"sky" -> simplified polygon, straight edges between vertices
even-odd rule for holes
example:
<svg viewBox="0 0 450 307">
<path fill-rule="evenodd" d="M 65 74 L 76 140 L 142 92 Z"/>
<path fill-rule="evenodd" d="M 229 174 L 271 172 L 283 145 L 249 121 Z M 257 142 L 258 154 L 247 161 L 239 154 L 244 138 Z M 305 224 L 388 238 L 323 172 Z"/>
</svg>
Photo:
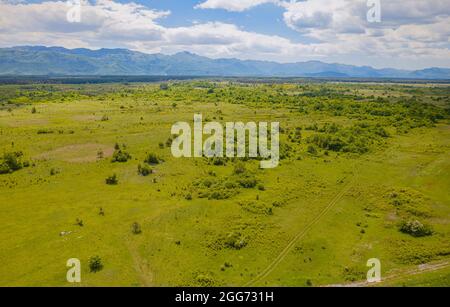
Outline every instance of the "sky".
<svg viewBox="0 0 450 307">
<path fill-rule="evenodd" d="M 68 48 L 125 48 L 142 52 L 172 54 L 183 51 L 187 51 L 212 58 L 231 58 L 294 62 L 314 60 L 380 68 L 419 69 L 430 67 L 450 67 L 450 0 L 243 0 L 138 0 L 134 1 L 112 0 L 72 0 L 68 1 L 34 0 L 0 0 L 0 47 L 27 45 L 60 46 Z M 375 12 L 379 9 L 380 14 L 370 14 L 377 22 L 367 17 L 368 11 Z M 81 1 L 81 6 L 76 6 L 76 1 Z"/>
</svg>

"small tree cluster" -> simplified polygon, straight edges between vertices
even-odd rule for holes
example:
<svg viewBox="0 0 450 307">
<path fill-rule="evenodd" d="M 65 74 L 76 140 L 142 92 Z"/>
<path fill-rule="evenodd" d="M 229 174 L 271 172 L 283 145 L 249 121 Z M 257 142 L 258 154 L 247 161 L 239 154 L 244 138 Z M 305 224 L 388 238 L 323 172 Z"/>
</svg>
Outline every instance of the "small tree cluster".
<svg viewBox="0 0 450 307">
<path fill-rule="evenodd" d="M 26 163 L 22 163 L 20 158 L 24 155 L 23 154 L 22 152 L 12 152 L 10 153 L 6 153 L 1 157 L 0 158 L 0 174 L 5 174 L 12 173 L 23 168 L 24 167 L 26 167 L 30 164 Z"/>
</svg>

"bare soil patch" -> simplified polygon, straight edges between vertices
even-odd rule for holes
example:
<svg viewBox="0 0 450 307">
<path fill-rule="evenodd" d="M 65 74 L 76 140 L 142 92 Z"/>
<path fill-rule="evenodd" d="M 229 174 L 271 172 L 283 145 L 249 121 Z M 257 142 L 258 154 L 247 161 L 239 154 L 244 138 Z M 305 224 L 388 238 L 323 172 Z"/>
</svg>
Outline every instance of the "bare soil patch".
<svg viewBox="0 0 450 307">
<path fill-rule="evenodd" d="M 43 153 L 35 157 L 37 159 L 42 159 L 59 160 L 72 163 L 83 163 L 94 162 L 102 159 L 112 157 L 114 150 L 113 146 L 103 144 L 89 143 L 85 144 L 79 144 L 69 145 L 62 147 L 57 148 L 51 151 Z"/>
</svg>

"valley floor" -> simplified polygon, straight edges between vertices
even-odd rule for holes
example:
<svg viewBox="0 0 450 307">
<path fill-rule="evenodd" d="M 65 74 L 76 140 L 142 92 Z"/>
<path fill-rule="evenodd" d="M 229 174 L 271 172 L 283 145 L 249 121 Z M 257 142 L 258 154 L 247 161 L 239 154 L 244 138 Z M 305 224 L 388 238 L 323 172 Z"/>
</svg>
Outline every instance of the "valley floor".
<svg viewBox="0 0 450 307">
<path fill-rule="evenodd" d="M 360 115 L 337 114 L 315 106 L 318 100 L 293 85 L 259 85 L 250 89 L 245 85 L 219 85 L 228 96 L 208 98 L 206 89 L 188 82 L 162 89 L 155 85 L 109 85 L 62 87 L 62 97 L 52 98 L 0 108 L 0 153 L 23 151 L 22 161 L 29 161 L 30 165 L 14 172 L 0 175 L 0 286 L 72 286 L 66 281 L 67 259 L 78 258 L 82 265 L 82 286 L 299 286 L 362 285 L 368 269 L 367 259 L 378 258 L 382 265 L 383 286 L 426 285 L 450 286 L 450 122 L 443 117 L 434 125 L 423 125 L 404 132 L 379 111 Z M 211 120 L 225 121 L 279 121 L 282 129 L 282 151 L 286 153 L 277 169 L 260 170 L 258 161 L 244 161 L 245 173 L 237 176 L 236 167 L 241 161 L 217 161 L 201 158 L 173 158 L 170 151 L 171 127 L 177 121 L 191 122 L 196 112 Z M 315 85 L 310 91 L 329 97 L 332 90 L 353 91 L 366 98 L 372 96 L 402 95 L 411 88 L 400 85 L 328 85 Z M 320 148 L 320 142 L 313 146 L 315 134 L 325 134 L 332 122 L 342 131 L 340 138 L 353 142 L 346 129 L 360 138 L 357 145 L 368 150 L 361 153 Z M 267 96 L 267 100 L 298 95 L 305 105 L 243 103 L 246 91 L 252 90 L 250 97 Z M 398 230 L 401 224 L 412 220 L 433 227 L 432 235 L 416 237 Z M 382 123 L 389 135 L 364 137 L 366 126 L 352 128 L 354 124 L 363 120 Z M 103 270 L 91 273 L 88 263 L 93 255 L 102 258 Z M 34 90 L 2 86 L 2 96 L 11 91 L 38 93 Z M 132 156 L 125 162 L 113 162 L 119 150 Z M 337 98 L 329 103 L 355 104 L 356 98 Z M 448 97 L 448 89 L 442 87 L 443 94 L 421 94 L 425 97 Z M 104 180 L 114 174 L 118 177 L 117 185 L 107 185 Z M 138 173 L 145 164 L 152 173 L 145 177 Z M 150 153 L 157 157 L 157 164 L 146 165 Z M 243 179 L 254 180 L 255 184 L 244 187 Z M 43 93 L 61 90 L 37 87 Z M 141 233 L 133 233 L 134 222 L 139 225 Z M 90 96 L 79 93 L 90 90 Z"/>
</svg>

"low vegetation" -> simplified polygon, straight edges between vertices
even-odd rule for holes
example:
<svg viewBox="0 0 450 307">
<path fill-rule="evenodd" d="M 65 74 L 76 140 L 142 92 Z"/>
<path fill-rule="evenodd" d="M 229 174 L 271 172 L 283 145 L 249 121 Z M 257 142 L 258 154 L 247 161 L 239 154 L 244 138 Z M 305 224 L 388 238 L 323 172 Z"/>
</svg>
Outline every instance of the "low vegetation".
<svg viewBox="0 0 450 307">
<path fill-rule="evenodd" d="M 168 81 L 161 83 L 61 84 L 18 84 L 0 85 L 0 181 L 1 226 L 0 255 L 3 259 L 0 286 L 26 285 L 65 286 L 66 258 L 78 257 L 92 274 L 83 274 L 81 286 L 138 286 L 151 283 L 156 286 L 239 286 L 249 283 L 253 286 L 317 286 L 358 282 L 366 278 L 368 259 L 375 257 L 381 260 L 384 274 L 450 260 L 450 201 L 448 195 L 450 180 L 450 87 L 446 84 L 339 82 L 316 81 L 300 79 L 235 79 Z M 202 113 L 205 122 L 280 122 L 280 165 L 273 169 L 259 169 L 259 158 L 173 158 L 170 148 L 175 137 L 170 126 L 179 121 L 191 122 L 194 113 Z M 427 284 L 428 276 L 416 275 L 419 284 Z M 439 285 L 450 285 L 440 277 Z"/>
</svg>

